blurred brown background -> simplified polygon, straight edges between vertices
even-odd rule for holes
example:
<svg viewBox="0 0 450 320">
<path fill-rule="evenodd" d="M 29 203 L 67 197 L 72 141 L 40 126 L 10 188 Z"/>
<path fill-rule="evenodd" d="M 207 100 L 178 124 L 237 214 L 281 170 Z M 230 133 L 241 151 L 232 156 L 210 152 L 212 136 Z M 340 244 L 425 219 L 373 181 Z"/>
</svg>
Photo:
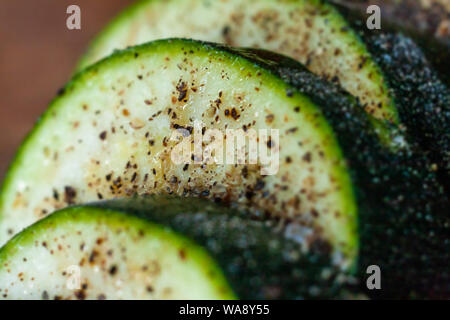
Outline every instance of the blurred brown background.
<svg viewBox="0 0 450 320">
<path fill-rule="evenodd" d="M 133 2 L 133 0 L 0 0 L 0 181 L 3 177 L 8 165 L 21 141 L 24 137 L 60 87 L 69 79 L 78 59 L 98 31 L 121 10 Z M 66 9 L 71 4 L 78 5 L 81 10 L 81 30 L 68 30 L 66 26 L 66 20 L 68 16 Z"/>
</svg>

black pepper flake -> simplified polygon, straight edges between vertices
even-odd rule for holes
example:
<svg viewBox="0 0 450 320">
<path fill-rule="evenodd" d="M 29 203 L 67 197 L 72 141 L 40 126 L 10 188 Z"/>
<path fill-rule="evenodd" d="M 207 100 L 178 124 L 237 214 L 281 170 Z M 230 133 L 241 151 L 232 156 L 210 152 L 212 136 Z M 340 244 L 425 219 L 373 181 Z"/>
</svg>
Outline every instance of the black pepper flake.
<svg viewBox="0 0 450 320">
<path fill-rule="evenodd" d="M 105 131 L 101 132 L 99 136 L 101 140 L 105 140 L 107 135 L 107 133 L 108 132 Z"/>
<path fill-rule="evenodd" d="M 63 87 L 59 89 L 58 88 L 57 95 L 59 96 L 63 95 L 65 92 L 65 88 Z"/>
<path fill-rule="evenodd" d="M 252 191 L 248 191 L 245 193 L 245 197 L 250 200 L 254 195 L 254 192 Z"/>
<path fill-rule="evenodd" d="M 312 157 L 310 152 L 307 152 L 303 157 L 302 159 L 307 162 L 310 162 L 311 161 L 311 157 Z"/>
<path fill-rule="evenodd" d="M 112 176 L 111 172 L 110 174 L 106 175 L 106 177 L 105 177 L 107 181 L 110 181 L 112 177 Z"/>
<path fill-rule="evenodd" d="M 248 178 L 248 168 L 245 166 L 242 170 L 242 172 L 241 170 L 242 175 L 245 179 Z"/>
<path fill-rule="evenodd" d="M 74 293 L 75 297 L 79 300 L 84 300 L 86 299 L 86 295 L 84 291 L 83 290 L 79 290 Z"/>
<path fill-rule="evenodd" d="M 95 259 L 99 254 L 98 252 L 99 251 L 93 250 L 90 255 L 89 260 L 90 263 L 93 263 Z"/>
<path fill-rule="evenodd" d="M 112 276 L 114 276 L 117 272 L 118 269 L 116 265 L 113 265 L 109 270 L 109 274 Z"/>
<path fill-rule="evenodd" d="M 178 100 L 179 101 L 181 101 L 186 98 L 187 94 L 187 86 L 185 82 L 180 81 L 176 88 L 179 93 Z"/>
<path fill-rule="evenodd" d="M 225 26 L 222 30 L 222 34 L 225 38 L 226 37 L 230 34 L 231 29 L 230 26 L 226 25 L 228 26 Z"/>
<path fill-rule="evenodd" d="M 240 116 L 237 112 L 237 111 L 234 107 L 231 112 L 231 115 L 234 120 L 237 120 Z"/>
<path fill-rule="evenodd" d="M 76 197 L 76 193 L 75 189 L 70 186 L 66 186 L 65 188 L 64 201 L 69 204 L 73 204 L 75 203 L 74 201 Z"/>
</svg>

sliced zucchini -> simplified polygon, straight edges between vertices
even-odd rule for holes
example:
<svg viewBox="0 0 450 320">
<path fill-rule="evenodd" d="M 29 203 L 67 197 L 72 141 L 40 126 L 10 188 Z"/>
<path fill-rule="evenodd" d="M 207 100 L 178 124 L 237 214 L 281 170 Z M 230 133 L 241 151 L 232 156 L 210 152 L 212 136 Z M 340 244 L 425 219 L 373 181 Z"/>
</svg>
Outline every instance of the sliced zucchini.
<svg viewBox="0 0 450 320">
<path fill-rule="evenodd" d="M 310 231 L 298 225 L 290 225 L 288 229 L 277 229 L 263 222 L 250 220 L 230 210 L 224 210 L 209 202 L 192 199 L 169 197 L 152 197 L 144 199 L 121 200 L 68 208 L 53 214 L 22 232 L 0 250 L 0 296 L 7 299 L 232 299 L 236 297 L 247 299 L 265 299 L 338 298 L 347 284 L 345 275 L 332 265 L 329 248 L 319 239 L 309 239 L 315 243 L 307 254 L 298 241 Z M 78 289 L 73 284 L 78 282 Z"/>
<path fill-rule="evenodd" d="M 382 30 L 369 30 L 366 26 L 366 13 L 351 7 L 356 1 L 340 0 L 335 1 L 340 3 L 339 10 L 360 34 L 376 64 L 382 69 L 396 105 L 400 121 L 406 129 L 404 134 L 410 145 L 417 144 L 430 158 L 432 167 L 439 172 L 443 184 L 450 194 L 450 72 L 450 38 L 438 40 L 431 35 L 422 33 L 416 28 L 411 28 L 406 21 L 394 21 L 388 12 L 394 9 L 389 6 L 395 6 L 394 11 L 409 10 L 409 14 L 417 12 L 422 20 L 426 14 L 420 4 L 407 1 L 392 1 L 380 4 L 382 12 Z M 448 15 L 443 7 L 441 8 L 442 16 Z M 436 9 L 439 3 L 434 3 Z"/>
<path fill-rule="evenodd" d="M 127 10 L 108 26 L 94 42 L 85 57 L 80 63 L 79 70 L 119 49 L 161 38 L 180 37 L 223 43 L 235 46 L 261 48 L 288 55 L 306 65 L 309 70 L 321 76 L 338 83 L 348 91 L 359 98 L 366 110 L 376 118 L 386 122 L 373 121 L 385 143 L 390 143 L 390 123 L 398 124 L 397 112 L 384 78 L 378 67 L 374 62 L 363 43 L 335 8 L 321 0 L 215 0 L 161 1 L 147 0 L 139 2 Z"/>
<path fill-rule="evenodd" d="M 370 30 L 366 27 L 366 23 L 368 16 L 367 9 L 370 4 L 374 4 L 373 1 L 345 0 L 331 0 L 344 16 L 355 25 L 358 30 L 361 30 L 368 34 L 391 33 L 403 33 L 412 38 L 422 49 L 427 59 L 440 74 L 440 79 L 450 86 L 450 35 L 446 27 L 450 14 L 450 3 L 446 0 L 435 0 L 419 1 L 401 0 L 379 1 L 375 4 L 379 6 L 381 10 L 381 30 L 374 29 Z M 386 75 L 386 79 L 389 80 L 390 75 Z M 365 42 L 370 46 L 370 40 Z"/>
<path fill-rule="evenodd" d="M 433 170 L 438 172 L 442 182 L 450 195 L 450 89 L 442 82 L 438 73 L 433 69 L 422 51 L 411 39 L 399 34 L 382 34 L 369 36 L 368 45 L 377 62 L 384 70 L 394 91 L 401 120 L 406 126 L 408 135 L 412 137 L 431 158 Z M 447 62 L 450 62 L 450 52 L 447 51 Z"/>
<path fill-rule="evenodd" d="M 371 296 L 395 298 L 416 296 L 427 297 L 445 297 L 450 275 L 444 270 L 450 255 L 448 199 L 437 180 L 436 173 L 429 169 L 427 156 L 420 153 L 393 153 L 378 140 L 368 115 L 341 89 L 304 70 L 296 61 L 266 51 L 223 47 L 217 45 L 185 40 L 166 40 L 151 43 L 118 53 L 79 74 L 53 103 L 36 128 L 22 147 L 8 175 L 1 198 L 1 226 L 6 241 L 8 229 L 17 230 L 30 224 L 55 209 L 71 204 L 135 194 L 166 193 L 209 198 L 245 210 L 255 217 L 281 217 L 283 221 L 292 220 L 307 226 L 332 249 L 333 263 L 345 270 L 351 266 L 358 267 L 362 287 L 365 291 L 366 267 L 377 264 L 382 270 L 383 290 L 366 292 Z M 206 129 L 242 128 L 279 129 L 280 169 L 275 175 L 263 176 L 258 165 L 174 165 L 168 158 L 176 143 L 164 139 L 174 127 L 194 127 L 195 119 L 204 121 Z M 189 86 L 181 92 L 182 99 L 178 102 L 180 78 Z M 359 238 L 361 242 L 360 256 L 357 260 Z M 237 117 L 229 117 L 234 106 Z"/>
<path fill-rule="evenodd" d="M 231 299 L 235 296 L 219 267 L 203 248 L 182 236 L 162 226 L 113 211 L 89 207 L 67 209 L 54 214 L 25 230 L 0 250 L 0 295 L 2 299 L 187 299 Z"/>
<path fill-rule="evenodd" d="M 323 114 L 332 127 L 348 162 L 358 202 L 360 247 L 358 268 L 361 290 L 373 298 L 434 298 L 445 299 L 449 297 L 450 272 L 447 267 L 450 256 L 450 233 L 449 198 L 442 186 L 441 176 L 430 164 L 428 155 L 420 151 L 394 154 L 377 140 L 366 114 L 358 108 L 352 107 L 351 98 L 343 94 L 338 87 L 330 85 L 310 74 L 302 72 L 292 60 L 255 50 L 250 50 L 249 54 L 255 54 L 277 62 L 274 72 L 308 96 L 321 108 Z M 368 277 L 367 268 L 373 265 L 379 266 L 382 273 L 382 290 L 369 290 L 365 282 Z"/>
<path fill-rule="evenodd" d="M 338 251 L 342 253 L 342 265 L 347 267 L 354 264 L 357 253 L 357 207 L 353 186 L 346 162 L 334 133 L 318 106 L 305 94 L 300 93 L 273 72 L 281 61 L 268 60 L 255 54 L 210 44 L 186 40 L 161 40 L 118 53 L 76 76 L 55 100 L 22 146 L 6 179 L 0 201 L 0 242 L 4 242 L 15 233 L 55 210 L 71 204 L 148 193 L 165 193 L 219 199 L 228 204 L 251 210 L 252 214 L 300 220 L 312 227 Z M 271 138 L 260 136 L 260 145 L 270 147 L 274 166 L 279 162 L 279 170 L 265 172 L 260 157 L 256 164 L 249 164 L 249 149 L 245 150 L 245 164 L 234 164 L 225 159 L 225 164 L 191 163 L 179 163 L 172 161 L 172 152 L 181 142 L 171 138 L 178 127 L 193 131 L 188 139 L 196 138 L 196 131 L 205 132 L 204 144 L 209 144 L 206 134 L 208 129 L 217 129 L 227 135 L 226 129 L 237 129 L 236 135 L 264 129 Z M 344 99 L 346 108 L 357 108 Z M 314 82 L 318 78 L 312 77 L 307 81 Z M 197 128 L 196 121 L 201 121 L 202 125 Z M 224 137 L 225 151 L 229 151 Z"/>
</svg>

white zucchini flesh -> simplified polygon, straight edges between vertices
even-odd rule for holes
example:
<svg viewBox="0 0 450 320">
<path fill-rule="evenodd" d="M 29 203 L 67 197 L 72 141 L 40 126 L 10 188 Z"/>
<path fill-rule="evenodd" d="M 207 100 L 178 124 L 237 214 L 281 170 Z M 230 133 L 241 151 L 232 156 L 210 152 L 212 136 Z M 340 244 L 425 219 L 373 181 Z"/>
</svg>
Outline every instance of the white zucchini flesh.
<svg viewBox="0 0 450 320">
<path fill-rule="evenodd" d="M 79 65 L 81 69 L 107 56 L 116 50 L 158 39 L 175 37 L 188 38 L 221 43 L 239 47 L 263 48 L 289 56 L 305 64 L 308 69 L 315 73 L 338 83 L 349 92 L 360 99 L 366 110 L 376 118 L 398 124 L 398 114 L 382 72 L 373 60 L 364 43 L 335 8 L 321 0 L 147 0 L 139 2 L 125 11 L 106 28 L 93 43 Z M 379 125 L 378 130 L 384 130 Z"/>
<path fill-rule="evenodd" d="M 50 213 L 67 205 L 139 194 L 162 193 L 196 196 L 222 200 L 254 214 L 298 220 L 314 230 L 314 234 L 330 241 L 337 252 L 344 254 L 343 265 L 352 264 L 357 253 L 357 239 L 356 202 L 349 171 L 334 133 L 316 105 L 268 70 L 237 54 L 216 46 L 188 40 L 161 40 L 116 54 L 78 75 L 54 101 L 21 148 L 5 180 L 0 200 L 0 243 L 4 243 L 14 234 Z M 216 129 L 226 134 L 226 129 L 266 130 L 268 136 L 260 142 L 267 144 L 272 130 L 278 130 L 279 139 L 270 140 L 271 150 L 279 149 L 279 170 L 270 175 L 263 175 L 261 162 L 248 164 L 248 148 L 244 164 L 175 164 L 170 156 L 180 141 L 170 139 L 177 126 L 194 128 L 196 121 L 200 121 L 205 130 Z M 180 83 L 187 85 L 180 94 Z M 204 140 L 206 146 L 212 141 Z"/>
<path fill-rule="evenodd" d="M 235 297 L 219 267 L 204 249 L 183 236 L 157 224 L 115 211 L 89 207 L 79 207 L 66 209 L 52 215 L 29 228 L 16 237 L 0 250 L 0 299 L 62 299 L 66 300 L 119 299 L 235 299 Z"/>
</svg>

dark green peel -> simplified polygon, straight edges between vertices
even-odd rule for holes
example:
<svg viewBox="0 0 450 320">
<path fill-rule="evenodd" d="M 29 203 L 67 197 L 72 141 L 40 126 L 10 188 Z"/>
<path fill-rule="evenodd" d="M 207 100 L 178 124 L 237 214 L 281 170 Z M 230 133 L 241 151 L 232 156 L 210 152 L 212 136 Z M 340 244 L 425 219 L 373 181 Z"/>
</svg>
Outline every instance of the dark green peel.
<svg viewBox="0 0 450 320">
<path fill-rule="evenodd" d="M 338 267 L 333 266 L 333 257 L 330 256 L 331 246 L 319 238 L 314 240 L 308 253 L 302 252 L 300 241 L 305 241 L 304 237 L 309 230 L 294 223 L 278 228 L 273 222 L 250 220 L 247 215 L 228 209 L 221 208 L 205 200 L 193 198 L 181 198 L 169 196 L 152 196 L 148 197 L 116 200 L 96 203 L 91 206 L 129 213 L 165 226 L 192 239 L 206 249 L 221 267 L 234 292 L 241 298 L 250 299 L 295 299 L 334 298 L 345 297 L 350 290 L 356 290 L 351 284 L 355 280 L 340 271 Z"/>
<path fill-rule="evenodd" d="M 299 68 L 295 68 L 296 62 L 289 59 L 283 61 L 278 58 L 278 66 L 273 70 L 320 106 L 325 117 L 332 126 L 346 157 L 352 174 L 359 205 L 359 224 L 361 245 L 359 271 L 362 289 L 370 296 L 376 298 L 424 298 L 449 298 L 450 273 L 447 265 L 450 260 L 450 233 L 449 200 L 441 185 L 440 176 L 434 172 L 429 157 L 417 148 L 394 154 L 379 142 L 370 123 L 369 116 L 357 107 L 357 103 L 340 89 Z M 382 291 L 368 291 L 365 286 L 366 268 L 370 265 L 378 265 L 382 269 Z M 429 69 L 423 71 L 426 75 Z"/>
<path fill-rule="evenodd" d="M 366 266 L 379 265 L 382 273 L 382 291 L 367 292 L 371 297 L 394 298 L 418 297 L 441 298 L 449 297 L 450 277 L 447 266 L 450 259 L 450 243 L 448 237 L 450 229 L 448 199 L 427 156 L 413 147 L 396 153 L 380 142 L 371 123 L 372 119 L 363 110 L 357 101 L 339 88 L 308 72 L 294 60 L 265 51 L 246 49 L 237 50 L 209 43 L 199 43 L 180 40 L 171 40 L 187 46 L 198 46 L 197 53 L 201 49 L 209 53 L 223 52 L 221 59 L 231 54 L 234 62 L 241 60 L 245 61 L 245 70 L 259 70 L 283 84 L 277 92 L 290 107 L 282 110 L 284 114 L 304 111 L 294 102 L 298 94 L 318 108 L 308 117 L 324 119 L 331 129 L 325 133 L 318 126 L 315 135 L 323 134 L 327 145 L 336 138 L 343 157 L 336 157 L 338 163 L 346 162 L 345 172 L 350 174 L 349 189 L 353 189 L 357 196 L 359 227 L 360 251 L 358 269 L 361 286 L 365 290 Z M 230 276 L 232 284 L 243 293 L 256 292 L 256 297 L 324 297 L 339 296 L 340 276 L 324 278 L 320 276 L 323 267 L 327 268 L 331 263 L 328 248 L 341 243 L 315 241 L 306 257 L 278 237 L 278 242 L 291 249 L 297 258 L 293 260 L 280 254 L 290 252 L 273 249 L 266 240 L 265 234 L 278 233 L 261 222 L 248 222 L 237 215 L 230 219 L 201 212 L 197 219 L 195 203 L 179 205 L 169 202 L 175 207 L 174 211 L 191 212 L 171 221 L 172 214 L 167 210 L 151 218 L 168 224 L 177 231 L 186 233 L 211 250 Z M 125 51 L 97 65 L 96 75 L 104 64 L 128 61 L 147 54 L 148 45 Z M 254 249 L 247 260 L 234 260 L 229 257 L 239 246 L 246 252 L 250 245 Z M 327 218 L 327 224 L 332 224 L 350 212 L 326 212 L 317 216 Z M 134 200 L 114 202 L 114 210 L 121 210 L 132 206 Z M 343 233 L 354 220 L 339 224 L 338 232 Z M 321 153 L 308 156 L 305 161 L 320 161 Z M 306 286 L 298 288 L 289 281 L 293 277 Z M 261 271 L 254 261 L 268 261 Z M 244 281 L 241 276 L 251 271 L 255 274 Z M 323 234 L 317 233 L 317 239 L 324 239 Z M 311 290 L 312 286 L 318 283 L 320 288 Z M 269 255 L 269 259 L 261 258 L 263 253 Z M 153 189 L 146 189 L 147 193 L 157 192 Z M 294 268 L 287 271 L 284 264 Z M 146 211 L 138 207 L 135 212 Z M 276 276 L 276 270 L 284 270 Z M 338 205 L 336 199 L 331 207 Z M 283 218 L 297 218 L 279 215 Z M 285 279 L 283 273 L 290 274 Z"/>
<path fill-rule="evenodd" d="M 401 120 L 407 127 L 408 134 L 426 150 L 434 163 L 434 168 L 442 178 L 447 190 L 450 191 L 450 91 L 440 79 L 438 74 L 430 65 L 420 48 L 410 39 L 404 36 L 396 34 L 370 36 L 367 42 L 371 51 L 375 53 L 374 58 L 384 71 L 395 95 Z"/>
<path fill-rule="evenodd" d="M 406 129 L 406 138 L 411 145 L 417 144 L 430 158 L 429 168 L 438 172 L 442 184 L 450 193 L 450 90 L 448 86 L 450 82 L 450 40 L 446 38 L 439 39 L 411 27 L 408 21 L 395 21 L 387 14 L 382 14 L 382 30 L 369 30 L 366 25 L 367 14 L 353 7 L 356 1 L 331 1 L 337 2 L 336 6 L 355 29 L 359 31 L 372 57 L 384 74 L 397 108 L 400 121 Z M 390 3 L 385 6 L 398 6 L 395 10 L 402 10 L 399 4 Z M 413 6 L 416 13 L 415 4 L 404 1 L 404 6 Z M 382 13 L 385 8 L 381 5 Z"/>
<path fill-rule="evenodd" d="M 442 81 L 450 86 L 450 36 L 444 34 L 440 35 L 439 26 L 444 25 L 450 14 L 444 7 L 436 3 L 432 4 L 428 10 L 416 0 L 373 1 L 343 0 L 330 0 L 339 10 L 353 26 L 363 34 L 369 38 L 373 35 L 388 34 L 404 34 L 413 39 L 420 47 L 423 51 L 426 58 L 437 71 Z M 381 30 L 374 29 L 370 31 L 366 26 L 366 22 L 369 15 L 366 11 L 369 4 L 375 4 L 379 6 L 381 10 Z M 370 42 L 366 40 L 366 44 L 370 45 Z"/>
</svg>

